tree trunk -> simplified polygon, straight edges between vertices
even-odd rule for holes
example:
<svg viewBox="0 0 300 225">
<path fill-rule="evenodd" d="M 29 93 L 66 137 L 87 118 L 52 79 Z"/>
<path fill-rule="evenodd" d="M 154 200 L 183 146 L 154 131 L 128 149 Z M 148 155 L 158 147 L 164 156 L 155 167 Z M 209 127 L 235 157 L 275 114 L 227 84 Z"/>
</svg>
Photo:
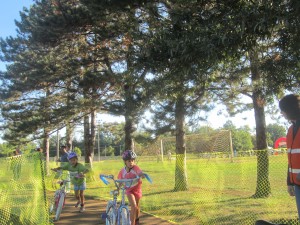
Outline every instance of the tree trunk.
<svg viewBox="0 0 300 225">
<path fill-rule="evenodd" d="M 88 148 L 89 150 L 89 145 L 90 129 L 90 124 L 89 117 L 90 116 L 86 115 L 84 117 L 84 145 L 85 155 L 87 155 L 87 152 L 89 151 Z M 89 163 L 86 160 L 86 156 L 85 158 L 85 162 Z"/>
<path fill-rule="evenodd" d="M 266 127 L 265 118 L 264 107 L 258 104 L 261 100 L 255 93 L 253 96 L 254 110 L 255 114 L 256 130 L 256 149 L 260 151 L 257 152 L 257 182 L 256 191 L 253 197 L 260 198 L 268 197 L 270 195 L 271 191 L 270 183 L 269 178 L 269 162 L 267 146 L 266 133 Z"/>
<path fill-rule="evenodd" d="M 125 125 L 124 129 L 125 133 L 125 149 L 123 150 L 133 150 L 134 152 L 134 147 L 132 133 L 131 131 L 134 123 L 133 123 L 132 119 L 129 118 L 131 117 L 125 117 Z M 121 152 L 120 153 L 121 155 Z"/>
<path fill-rule="evenodd" d="M 72 142 L 73 144 L 74 128 L 73 123 L 69 121 L 67 121 L 66 124 L 66 144 L 70 144 L 71 145 L 70 149 L 73 149 Z"/>
<path fill-rule="evenodd" d="M 43 111 L 47 112 L 45 116 L 46 119 L 45 120 L 44 130 L 43 143 L 43 149 L 46 155 L 45 154 L 46 160 L 46 174 L 48 175 L 50 171 L 49 165 L 50 157 L 49 159 L 50 139 L 50 130 L 49 128 L 51 123 L 50 116 L 48 112 L 49 108 L 50 110 L 50 105 L 48 97 L 51 95 L 50 87 L 47 87 L 46 90 L 46 99 Z"/>
<path fill-rule="evenodd" d="M 134 113 L 135 107 L 134 101 L 132 97 L 132 93 L 130 85 L 126 85 L 124 86 L 125 100 L 125 125 L 124 129 L 125 137 L 124 143 L 125 141 L 125 149 L 123 150 L 134 150 L 133 136 L 132 135 L 135 130 L 135 124 L 134 117 L 135 111 Z M 120 154 L 122 154 L 121 151 Z"/>
<path fill-rule="evenodd" d="M 92 168 L 93 156 L 94 158 L 94 152 L 96 137 L 96 113 L 94 109 L 91 113 L 91 124 L 90 129 L 89 142 L 88 151 L 86 153 L 86 157 L 85 162 L 90 164 Z"/>
<path fill-rule="evenodd" d="M 269 177 L 269 161 L 267 149 L 266 127 L 264 106 L 265 104 L 265 99 L 263 93 L 262 87 L 260 83 L 261 82 L 261 78 L 258 67 L 258 56 L 256 52 L 250 52 L 250 65 L 252 78 L 253 90 L 253 95 L 252 97 L 255 116 L 256 130 L 256 149 L 258 150 L 257 155 L 257 182 L 256 191 L 253 197 L 258 198 L 264 198 L 269 196 L 271 192 Z"/>
<path fill-rule="evenodd" d="M 176 132 L 176 157 L 175 178 L 175 184 L 174 191 L 184 191 L 188 190 L 187 174 L 186 161 L 186 156 L 185 137 L 185 133 L 184 129 L 185 121 L 185 100 L 183 96 L 181 96 L 177 99 L 175 112 Z"/>
<path fill-rule="evenodd" d="M 48 175 L 50 171 L 49 168 L 49 162 L 50 160 L 49 155 L 50 141 L 50 137 L 49 133 L 50 133 L 48 129 L 46 127 L 44 130 L 43 146 L 43 148 L 44 152 L 45 150 L 46 156 L 45 154 L 46 158 L 46 174 Z"/>
<path fill-rule="evenodd" d="M 95 111 L 92 111 L 91 114 L 91 122 L 89 122 L 89 116 L 85 116 L 84 119 L 84 134 L 85 152 L 85 163 L 89 163 L 92 168 L 92 163 L 93 159 L 95 142 L 96 122 L 96 120 Z"/>
<path fill-rule="evenodd" d="M 74 149 L 73 148 L 74 129 L 74 125 L 69 118 L 66 122 L 66 145 L 70 144 L 70 150 Z M 68 108 L 72 108 L 71 106 L 73 97 L 72 96 L 73 94 L 71 90 L 72 83 L 71 79 L 67 79 L 66 85 L 67 87 L 67 101 L 66 103 Z"/>
</svg>

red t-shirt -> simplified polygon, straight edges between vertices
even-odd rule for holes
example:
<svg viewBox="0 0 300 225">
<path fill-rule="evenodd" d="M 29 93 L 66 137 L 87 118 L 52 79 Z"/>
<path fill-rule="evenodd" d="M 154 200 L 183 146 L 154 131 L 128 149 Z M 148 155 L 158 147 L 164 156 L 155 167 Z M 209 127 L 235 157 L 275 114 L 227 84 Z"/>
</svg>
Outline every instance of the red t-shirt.
<svg viewBox="0 0 300 225">
<path fill-rule="evenodd" d="M 138 175 L 142 173 L 142 170 L 136 165 L 134 165 L 130 170 L 129 172 L 126 171 L 126 167 L 122 168 L 119 173 L 118 175 L 118 179 L 133 179 L 137 177 Z M 134 184 L 129 188 L 126 190 L 126 194 L 132 193 L 136 194 L 141 197 L 141 192 L 142 194 L 141 187 L 142 182 L 140 178 L 139 181 L 135 184 Z"/>
</svg>

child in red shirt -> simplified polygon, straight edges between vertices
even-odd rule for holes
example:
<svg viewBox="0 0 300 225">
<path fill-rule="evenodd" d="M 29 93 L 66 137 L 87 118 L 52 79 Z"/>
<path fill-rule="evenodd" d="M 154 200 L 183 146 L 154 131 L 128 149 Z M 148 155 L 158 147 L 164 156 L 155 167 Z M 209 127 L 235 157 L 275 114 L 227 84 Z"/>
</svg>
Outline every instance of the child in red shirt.
<svg viewBox="0 0 300 225">
<path fill-rule="evenodd" d="M 140 210 L 139 203 L 142 196 L 142 191 L 141 186 L 142 182 L 140 178 L 137 183 L 133 184 L 130 188 L 126 189 L 126 194 L 129 202 L 131 206 L 130 215 L 131 224 L 134 225 L 139 225 L 139 218 Z M 127 150 L 123 153 L 122 157 L 124 161 L 125 165 L 125 167 L 121 169 L 118 175 L 118 179 L 133 179 L 137 177 L 138 176 L 144 178 L 143 173 L 141 169 L 136 165 L 135 164 L 135 160 L 137 156 L 132 150 Z"/>
</svg>

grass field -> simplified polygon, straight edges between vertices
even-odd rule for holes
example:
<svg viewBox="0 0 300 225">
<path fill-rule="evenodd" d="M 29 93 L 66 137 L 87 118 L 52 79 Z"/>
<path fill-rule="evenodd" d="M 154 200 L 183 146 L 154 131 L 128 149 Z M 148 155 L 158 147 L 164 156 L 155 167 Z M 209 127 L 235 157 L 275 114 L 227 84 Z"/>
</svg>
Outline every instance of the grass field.
<svg viewBox="0 0 300 225">
<path fill-rule="evenodd" d="M 141 203 L 142 210 L 162 218 L 181 224 L 208 224 L 225 225 L 244 224 L 242 225 L 252 224 L 259 219 L 263 219 L 275 222 L 283 222 L 287 224 L 298 224 L 295 200 L 289 196 L 286 190 L 286 181 L 287 159 L 286 155 L 270 155 L 270 174 L 269 178 L 271 186 L 272 193 L 268 198 L 256 199 L 252 197 L 256 189 L 256 168 L 257 164 L 255 156 L 235 158 L 232 163 L 229 158 L 215 158 L 205 159 L 188 157 L 187 161 L 188 191 L 174 192 L 175 172 L 175 159 L 171 162 L 157 162 L 154 160 L 139 158 L 138 164 L 144 172 L 148 173 L 153 180 L 153 185 L 143 179 L 143 197 Z M 85 194 L 101 199 L 110 199 L 109 192 L 113 187 L 113 185 L 107 186 L 100 181 L 98 174 L 114 174 L 116 177 L 119 171 L 123 166 L 122 160 L 106 160 L 94 163 L 93 166 L 95 180 L 88 183 L 88 189 Z"/>
</svg>

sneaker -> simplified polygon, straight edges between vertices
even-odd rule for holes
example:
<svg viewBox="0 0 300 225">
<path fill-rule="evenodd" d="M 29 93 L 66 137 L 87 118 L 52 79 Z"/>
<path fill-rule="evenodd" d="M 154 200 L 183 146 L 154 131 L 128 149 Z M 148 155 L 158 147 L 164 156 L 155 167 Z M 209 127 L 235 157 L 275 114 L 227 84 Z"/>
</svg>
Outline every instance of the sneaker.
<svg viewBox="0 0 300 225">
<path fill-rule="evenodd" d="M 79 212 L 84 212 L 85 210 L 84 206 L 81 206 Z"/>
<path fill-rule="evenodd" d="M 78 201 L 75 206 L 75 208 L 78 208 L 79 204 L 80 206 L 80 201 Z"/>
</svg>

